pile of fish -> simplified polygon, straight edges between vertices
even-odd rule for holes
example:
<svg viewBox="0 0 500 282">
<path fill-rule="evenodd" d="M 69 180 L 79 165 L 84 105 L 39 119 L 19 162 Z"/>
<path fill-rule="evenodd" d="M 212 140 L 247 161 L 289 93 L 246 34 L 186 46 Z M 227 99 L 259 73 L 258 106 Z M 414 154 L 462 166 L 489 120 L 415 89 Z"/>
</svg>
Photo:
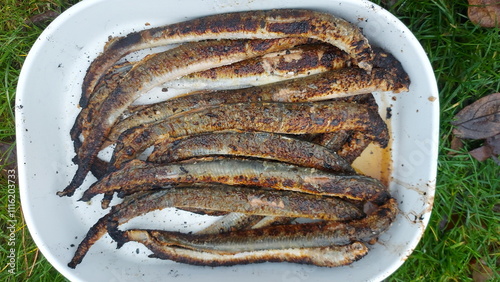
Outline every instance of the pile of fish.
<svg viewBox="0 0 500 282">
<path fill-rule="evenodd" d="M 150 249 L 153 257 L 192 264 L 217 266 L 270 261 L 304 263 L 330 267 L 350 264 L 368 253 L 366 243 L 374 240 L 389 227 L 397 213 L 397 205 L 385 186 L 378 180 L 356 173 L 350 165 L 371 142 L 385 148 L 390 137 L 385 123 L 378 114 L 378 107 L 371 93 L 375 91 L 407 92 L 410 81 L 400 64 L 391 54 L 371 46 L 360 30 L 349 22 L 326 13 L 300 9 L 281 9 L 230 13 L 205 17 L 131 33 L 123 37 L 112 38 L 88 69 L 82 85 L 81 110 L 71 131 L 76 154 L 73 161 L 79 166 L 72 181 L 58 196 L 72 196 L 90 171 L 98 180 L 83 192 L 82 201 L 90 201 L 94 196 L 102 194 L 102 208 L 108 208 L 114 195 L 122 199 L 88 231 L 68 266 L 74 268 L 80 263 L 91 246 L 105 234 L 109 234 L 120 246 L 131 241 L 140 242 Z M 220 217 L 210 226 L 194 234 L 158 230 L 134 229 L 121 231 L 120 225 L 149 212 L 171 207 Z M 135 105 L 134 101 L 152 89 L 182 88 L 196 90 L 155 104 Z M 166 51 L 154 53 L 134 62 L 123 59 L 133 52 L 160 46 L 174 46 Z M 98 152 L 114 144 L 110 162 L 98 158 Z M 312 219 L 305 222 L 296 223 L 297 218 Z"/>
</svg>

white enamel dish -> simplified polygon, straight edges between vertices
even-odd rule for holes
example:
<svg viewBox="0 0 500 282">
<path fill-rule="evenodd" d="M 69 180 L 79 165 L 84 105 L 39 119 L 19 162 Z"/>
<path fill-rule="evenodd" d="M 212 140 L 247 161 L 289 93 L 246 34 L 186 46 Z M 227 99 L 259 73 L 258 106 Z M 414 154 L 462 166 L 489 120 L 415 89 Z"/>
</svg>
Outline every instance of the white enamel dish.
<svg viewBox="0 0 500 282">
<path fill-rule="evenodd" d="M 72 281 L 256 281 L 379 281 L 385 279 L 399 267 L 413 251 L 424 232 L 432 209 L 436 177 L 439 118 L 438 92 L 432 68 L 424 51 L 412 33 L 396 18 L 385 10 L 367 1 L 313 0 L 175 0 L 171 1 L 155 0 L 86 0 L 69 9 L 51 23 L 38 39 L 27 57 L 20 76 L 16 100 L 16 117 L 20 191 L 23 210 L 29 230 L 42 253 L 55 268 Z M 392 115 L 388 122 L 392 131 L 390 189 L 392 194 L 398 201 L 401 211 L 392 227 L 381 236 L 365 258 L 349 266 L 336 268 L 326 268 L 288 263 L 268 263 L 216 268 L 195 266 L 148 258 L 149 251 L 140 245 L 129 243 L 117 251 L 115 243 L 107 236 L 100 240 L 76 269 L 66 267 L 78 244 L 95 221 L 107 212 L 100 209 L 100 202 L 96 199 L 90 204 L 77 202 L 81 192 L 95 180 L 91 175 L 72 198 L 60 198 L 54 194 L 69 183 L 76 169 L 71 160 L 74 153 L 69 131 L 79 110 L 78 105 L 82 81 L 88 66 L 102 49 L 109 36 L 125 35 L 129 32 L 186 20 L 205 15 L 225 12 L 273 8 L 307 8 L 329 12 L 360 26 L 372 44 L 388 50 L 402 63 L 411 80 L 410 92 L 400 94 L 376 93 L 383 117 L 390 106 Z M 196 230 L 213 219 L 173 210 L 165 210 L 131 222 L 127 225 L 185 231 Z M 375 158 L 368 166 L 378 166 Z"/>
</svg>

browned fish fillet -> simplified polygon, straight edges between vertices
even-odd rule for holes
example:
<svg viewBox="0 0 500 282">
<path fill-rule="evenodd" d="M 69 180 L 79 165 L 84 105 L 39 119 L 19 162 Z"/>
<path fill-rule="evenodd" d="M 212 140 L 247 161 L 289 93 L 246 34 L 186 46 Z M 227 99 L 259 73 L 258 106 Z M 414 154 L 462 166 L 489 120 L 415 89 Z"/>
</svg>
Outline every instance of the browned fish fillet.
<svg viewBox="0 0 500 282">
<path fill-rule="evenodd" d="M 134 128 L 122 135 L 115 149 L 111 162 L 114 168 L 118 168 L 126 161 L 132 159 L 149 147 L 163 140 L 194 134 L 225 130 L 248 131 L 258 131 L 293 134 L 333 132 L 339 130 L 357 130 L 361 131 L 377 140 L 379 135 L 386 130 L 386 125 L 377 113 L 362 105 L 340 102 L 334 103 L 328 102 L 302 103 L 249 103 L 227 104 L 191 112 L 154 124 L 150 126 L 146 125 Z"/>
<path fill-rule="evenodd" d="M 222 89 L 231 89 L 262 85 L 290 79 L 298 78 L 331 70 L 350 66 L 350 57 L 339 49 L 327 44 L 308 44 L 278 52 L 268 54 L 226 66 L 215 68 L 201 72 L 190 74 L 175 80 L 170 81 L 162 86 L 172 88 L 197 89 L 213 89 L 217 90 Z"/>
<path fill-rule="evenodd" d="M 343 131 L 339 131 L 331 133 L 318 134 L 313 138 L 312 142 L 316 143 L 335 152 L 341 149 L 350 136 L 352 132 L 345 130 L 341 130 Z"/>
<path fill-rule="evenodd" d="M 196 250 L 174 247 L 164 244 L 145 230 L 132 230 L 126 232 L 126 240 L 138 242 L 146 246 L 152 253 L 149 257 L 175 261 L 194 265 L 217 266 L 227 266 L 241 264 L 245 264 L 267 262 L 288 262 L 304 264 L 310 264 L 325 267 L 335 267 L 348 265 L 364 257 L 368 253 L 368 249 L 362 242 L 356 242 L 342 246 L 336 246 L 305 248 L 259 250 L 227 255 L 212 253 Z"/>
<path fill-rule="evenodd" d="M 180 139 L 173 142 L 168 141 L 163 144 L 156 144 L 154 150 L 147 160 L 157 163 L 168 163 L 191 158 L 218 155 L 224 155 L 241 156 L 257 158 L 270 159 L 302 166 L 309 167 L 331 171 L 345 172 L 354 172 L 350 165 L 341 158 L 335 153 L 319 145 L 293 138 L 287 137 L 282 135 L 264 132 L 245 132 L 241 133 L 230 132 L 214 133 L 190 136 L 184 139 Z"/>
<path fill-rule="evenodd" d="M 389 85 L 386 83 L 378 83 L 381 81 L 367 81 L 371 85 L 368 90 L 362 86 L 366 81 L 357 81 L 358 86 L 332 79 L 338 79 L 338 73 L 332 72 L 327 72 L 320 75 L 313 75 L 307 78 L 295 79 L 261 86 L 242 89 L 220 91 L 204 93 L 197 93 L 171 99 L 148 107 L 144 107 L 137 111 L 132 112 L 131 116 L 119 122 L 112 128 L 107 140 L 105 146 L 109 145 L 115 142 L 120 134 L 126 130 L 141 125 L 156 122 L 170 117 L 175 114 L 183 112 L 215 105 L 231 103 L 283 100 L 297 102 L 305 102 L 310 100 L 323 99 L 346 96 L 364 92 L 380 86 Z M 346 76 L 353 73 L 348 69 L 342 69 Z M 379 92 L 389 90 L 386 88 L 378 88 Z M 403 90 L 400 88 L 390 88 L 395 91 Z M 391 87 L 397 86 L 391 83 Z M 354 92 L 345 92 L 347 88 L 348 91 Z"/>
<path fill-rule="evenodd" d="M 82 97 L 79 104 L 84 107 L 98 80 L 104 72 L 124 56 L 132 52 L 147 48 L 190 41 L 198 41 L 210 39 L 250 39 L 259 38 L 264 39 L 290 37 L 304 37 L 316 39 L 334 45 L 349 54 L 362 69 L 371 70 L 372 51 L 368 41 L 357 27 L 346 21 L 329 14 L 315 11 L 299 9 L 281 9 L 277 10 L 265 10 L 240 12 L 212 15 L 187 21 L 131 33 L 124 37 L 115 38 L 106 45 L 104 51 L 91 64 L 88 69 L 82 85 Z"/>
<path fill-rule="evenodd" d="M 321 195 L 345 197 L 351 199 L 372 201 L 378 203 L 384 202 L 388 198 L 389 194 L 386 187 L 375 179 L 365 176 L 349 174 L 345 175 L 292 165 L 282 163 L 252 160 L 220 159 L 198 162 L 158 165 L 135 159 L 125 164 L 123 168 L 111 173 L 92 185 L 89 189 L 85 191 L 81 199 L 83 201 L 88 201 L 97 194 L 118 191 L 125 195 L 144 190 L 150 190 L 161 185 L 184 183 L 219 183 L 231 185 L 249 185 Z"/>
<path fill-rule="evenodd" d="M 285 88 L 273 95 L 272 100 L 282 102 L 317 101 L 368 93 L 375 92 L 393 91 L 395 93 L 408 91 L 409 81 L 405 80 L 398 75 L 394 74 L 393 70 L 385 68 L 374 68 L 370 73 L 358 68 L 343 68 L 301 78 L 301 83 L 303 88 L 298 91 L 291 89 Z"/>
<path fill-rule="evenodd" d="M 362 219 L 342 222 L 323 221 L 319 222 L 272 226 L 260 229 L 239 230 L 220 234 L 193 234 L 156 230 L 146 230 L 150 236 L 162 244 L 220 254 L 234 254 L 248 251 L 296 248 L 325 247 L 333 245 L 343 245 L 358 241 L 368 241 L 379 236 L 383 232 L 388 229 L 398 213 L 397 202 L 393 199 L 389 199 L 386 204 L 381 206 L 372 214 Z M 133 234 L 137 230 L 120 231 L 113 227 L 109 231 L 111 236 L 121 245 L 129 240 L 128 235 Z"/>
<path fill-rule="evenodd" d="M 362 214 L 359 210 L 349 203 L 333 198 L 329 198 L 284 191 L 266 191 L 255 189 L 226 186 L 194 187 L 164 189 L 156 191 L 141 192 L 125 197 L 122 203 L 112 207 L 110 212 L 92 226 L 85 237 L 79 245 L 69 266 L 73 268 L 80 263 L 91 246 L 108 231 L 108 222 L 112 219 L 119 225 L 127 222 L 131 219 L 155 210 L 159 210 L 168 207 L 192 207 L 213 210 L 232 210 L 264 215 L 270 212 L 278 215 L 288 209 L 293 214 L 299 213 L 312 215 L 316 217 L 332 219 L 347 216 L 357 218 Z M 319 199 L 313 204 L 308 204 L 309 200 Z M 230 197 L 221 196 L 221 193 Z M 321 212 L 322 207 L 326 210 Z"/>
<path fill-rule="evenodd" d="M 176 87 L 196 89 L 207 89 L 238 88 L 261 85 L 323 72 L 333 69 L 342 68 L 350 65 L 350 60 L 348 55 L 337 48 L 327 44 L 308 44 L 278 52 L 275 52 L 229 65 L 187 75 L 163 85 L 165 87 Z M 153 118 L 159 114 L 151 114 L 159 109 L 145 110 L 146 106 L 138 106 L 136 110 L 132 110 L 131 115 L 126 122 L 118 122 L 113 128 L 108 137 L 109 141 L 102 146 L 107 147 L 116 140 L 119 134 L 126 130 L 121 127 L 129 122 L 136 121 L 128 125 L 127 129 L 137 125 L 150 122 L 142 118 L 136 118 L 145 116 Z M 171 99 L 164 106 L 181 110 L 189 110 L 191 106 L 175 105 L 176 99 Z M 122 75 L 132 67 L 133 63 L 128 62 L 119 66 Z M 238 101 L 238 92 L 231 95 L 235 102 L 245 102 L 244 97 Z M 88 111 L 85 107 L 79 115 L 85 115 Z M 263 101 L 257 97 L 252 101 Z M 199 102 L 197 106 L 206 104 Z M 83 122 L 75 122 L 75 126 Z M 241 94 L 247 95 L 248 91 Z M 222 91 L 221 95 L 226 94 Z M 111 77 L 106 79 L 115 79 Z"/>
<path fill-rule="evenodd" d="M 123 63 L 112 67 L 99 81 L 92 96 L 89 98 L 93 106 L 84 108 L 80 111 L 70 132 L 71 139 L 74 143 L 75 152 L 78 152 L 81 145 L 80 136 L 82 132 L 88 132 L 89 128 L 92 123 L 92 117 L 99 113 L 100 107 L 109 94 L 109 89 L 115 88 L 132 67 L 132 63 Z"/>
<path fill-rule="evenodd" d="M 236 212 L 232 212 L 220 218 L 214 222 L 210 225 L 199 231 L 195 234 L 213 234 L 227 232 L 234 230 L 245 229 L 252 226 L 261 220 L 266 216 L 255 215 Z"/>
<path fill-rule="evenodd" d="M 358 219 L 362 217 L 363 213 L 356 207 L 350 203 L 334 197 L 325 197 L 297 192 L 273 190 L 257 188 L 222 185 L 211 185 L 207 186 L 176 187 L 163 189 L 163 192 L 157 192 L 152 202 L 148 204 L 153 210 L 171 207 L 184 208 L 193 208 L 214 211 L 236 212 L 260 215 L 297 217 L 328 220 L 343 220 Z"/>
<path fill-rule="evenodd" d="M 286 49 L 305 42 L 304 39 L 290 38 L 271 40 L 230 40 L 208 41 L 182 45 L 164 52 L 148 56 L 133 67 L 121 81 L 118 87 L 113 89 L 109 88 L 109 95 L 103 94 L 108 97 L 102 104 L 97 115 L 92 119 L 92 126 L 87 134 L 82 132 L 85 138 L 78 152 L 78 168 L 70 184 L 63 191 L 56 193 L 60 196 L 71 196 L 80 185 L 87 174 L 113 124 L 135 99 L 155 86 L 180 76 L 214 67 L 232 63 L 274 51 Z"/>
</svg>

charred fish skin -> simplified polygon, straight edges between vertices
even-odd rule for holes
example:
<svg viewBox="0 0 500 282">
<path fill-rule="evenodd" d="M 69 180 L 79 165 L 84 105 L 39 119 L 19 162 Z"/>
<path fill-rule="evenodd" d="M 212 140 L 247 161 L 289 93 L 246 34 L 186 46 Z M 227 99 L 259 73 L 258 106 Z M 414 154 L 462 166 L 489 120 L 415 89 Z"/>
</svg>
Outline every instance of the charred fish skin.
<svg viewBox="0 0 500 282">
<path fill-rule="evenodd" d="M 269 190 L 256 188 L 222 185 L 211 185 L 206 187 L 199 187 L 195 186 L 180 188 L 172 188 L 164 189 L 164 193 L 158 192 L 150 206 L 165 208 L 169 207 L 184 208 L 196 208 L 211 211 L 232 211 L 250 214 L 269 216 L 276 216 L 297 217 L 328 220 L 340 220 L 342 221 L 362 218 L 364 215 L 355 205 L 337 198 L 313 195 L 290 191 Z"/>
<path fill-rule="evenodd" d="M 183 45 L 167 51 L 146 57 L 141 63 L 134 66 L 122 80 L 118 87 L 110 90 L 109 98 L 104 101 L 100 109 L 101 114 L 96 116 L 92 122 L 92 126 L 79 150 L 78 155 L 79 164 L 76 172 L 70 183 L 64 190 L 56 194 L 60 196 L 71 196 L 78 187 L 82 184 L 106 137 L 109 133 L 113 125 L 130 104 L 143 93 L 155 86 L 169 80 L 189 73 L 203 70 L 214 67 L 232 63 L 274 51 L 286 49 L 299 44 L 304 43 L 305 39 L 289 38 L 272 40 L 247 40 L 239 41 L 229 40 L 209 41 L 194 43 L 188 46 Z"/>
<path fill-rule="evenodd" d="M 228 232 L 233 230 L 244 229 L 252 226 L 258 222 L 266 216 L 253 215 L 242 213 L 236 212 L 232 212 L 220 218 L 214 222 L 210 225 L 201 230 L 196 232 L 196 234 L 214 234 Z"/>
<path fill-rule="evenodd" d="M 359 156 L 370 143 L 374 141 L 382 148 L 387 147 L 390 137 L 389 129 L 382 131 L 380 131 L 378 135 L 378 140 L 374 140 L 368 136 L 363 133 L 365 132 L 343 130 L 331 133 L 317 134 L 311 139 L 311 142 L 316 143 L 329 149 L 335 152 L 350 164 Z M 376 112 L 379 112 L 379 107 L 374 97 L 371 93 L 369 94 L 358 95 L 347 97 L 334 99 L 337 101 L 343 101 L 353 103 L 362 104 Z"/>
<path fill-rule="evenodd" d="M 180 115 L 184 112 L 193 111 L 218 105 L 251 102 L 270 101 L 270 97 L 267 86 L 263 86 L 234 90 L 226 90 L 203 92 L 198 92 L 183 96 L 174 98 L 142 108 L 132 112 L 130 116 L 116 124 L 112 129 L 108 137 L 108 145 L 115 143 L 121 134 L 127 130 L 135 127 L 156 122 Z"/>
<path fill-rule="evenodd" d="M 146 200 L 155 195 L 155 192 L 151 192 L 147 193 L 137 193 L 132 197 L 125 197 L 122 203 L 119 204 L 112 207 L 109 213 L 100 218 L 89 230 L 83 239 L 78 246 L 73 257 L 69 263 L 68 262 L 68 267 L 74 269 L 79 264 L 80 264 L 91 247 L 96 242 L 108 232 L 108 224 L 114 214 L 120 211 L 125 211 L 129 209 L 126 209 L 132 207 L 136 202 L 140 202 L 142 198 L 146 199 Z M 131 219 L 133 217 L 130 217 L 125 220 L 125 222 Z"/>
<path fill-rule="evenodd" d="M 223 155 L 242 156 L 276 160 L 301 166 L 312 167 L 325 170 L 343 172 L 354 172 L 352 168 L 341 158 L 335 153 L 321 146 L 308 142 L 276 134 L 264 132 L 245 132 L 241 133 L 227 132 L 197 135 L 164 144 L 156 144 L 154 150 L 147 161 L 158 163 L 169 163 L 191 158 L 218 155 Z"/>
<path fill-rule="evenodd" d="M 350 103 L 317 102 L 313 103 L 242 103 L 213 107 L 183 115 L 175 119 L 169 119 L 162 123 L 156 123 L 152 126 L 143 126 L 129 130 L 122 134 L 116 147 L 111 161 L 113 169 L 119 169 L 124 162 L 134 158 L 147 148 L 164 139 L 216 131 L 230 130 L 271 132 L 289 134 L 320 133 L 333 132 L 339 130 L 360 130 L 378 140 L 378 135 L 387 129 L 386 125 L 377 113 L 366 107 Z M 227 119 L 230 115 L 233 119 Z"/>
<path fill-rule="evenodd" d="M 368 248 L 362 242 L 355 242 L 351 244 L 343 246 L 335 246 L 311 248 L 304 248 L 282 249 L 246 252 L 233 255 L 224 255 L 188 249 L 174 247 L 166 245 L 150 235 L 148 231 L 144 230 L 128 230 L 123 233 L 123 242 L 128 242 L 132 241 L 141 243 L 147 247 L 153 253 L 148 257 L 202 266 L 228 266 L 255 263 L 270 262 L 288 262 L 304 264 L 310 264 L 325 267 L 335 267 L 348 265 L 364 257 L 368 252 Z"/>
<path fill-rule="evenodd" d="M 259 229 L 239 230 L 231 232 L 218 234 L 193 234 L 156 230 L 148 230 L 149 234 L 153 237 L 167 245 L 205 251 L 220 254 L 234 254 L 248 251 L 278 249 L 319 247 L 325 247 L 333 245 L 343 245 L 362 240 L 367 241 L 377 237 L 391 226 L 398 212 L 397 204 L 394 199 L 390 199 L 372 214 L 363 219 L 346 222 L 319 222 L 272 226 Z M 114 229 L 110 234 L 119 246 L 123 245 L 127 240 L 122 231 Z"/>
<path fill-rule="evenodd" d="M 116 227 L 127 222 L 131 219 L 152 211 L 164 209 L 168 207 L 201 208 L 217 211 L 222 210 L 236 210 L 250 214 L 264 215 L 268 214 L 277 215 L 304 215 L 308 217 L 330 219 L 328 220 L 355 218 L 362 216 L 362 212 L 350 203 L 336 199 L 323 198 L 316 202 L 319 197 L 284 191 L 267 191 L 259 189 L 213 185 L 208 187 L 194 187 L 174 188 L 144 192 L 139 192 L 124 198 L 123 202 L 111 208 L 110 212 L 101 218 L 90 229 L 85 237 L 79 245 L 69 265 L 72 269 L 82 261 L 85 255 L 93 244 L 108 232 L 109 226 Z M 309 204 L 312 199 L 313 203 Z"/>
<path fill-rule="evenodd" d="M 375 91 L 390 91 L 397 93 L 408 90 L 410 80 L 399 62 L 391 55 L 382 50 L 377 49 L 375 60 L 376 71 L 372 74 L 368 74 L 358 69 L 344 68 L 317 74 L 313 74 L 306 78 L 293 79 L 250 88 L 202 93 L 198 93 L 173 99 L 133 112 L 132 116 L 123 121 L 119 122 L 110 134 L 108 145 L 116 141 L 119 135 L 127 129 L 143 124 L 155 122 L 167 118 L 175 113 L 225 103 L 254 102 L 258 101 L 293 102 L 304 102 L 331 99 L 337 99 L 359 96 L 365 97 L 368 93 Z M 366 103 L 376 110 L 376 103 L 371 101 Z"/>
<path fill-rule="evenodd" d="M 388 70 L 391 74 L 393 78 L 395 85 L 400 85 L 408 89 L 404 90 L 397 90 L 393 92 L 398 93 L 404 91 L 408 91 L 409 86 L 411 81 L 407 73 L 399 60 L 395 58 L 392 54 L 379 47 L 374 47 L 373 51 L 375 55 L 373 61 L 374 66 L 378 68 L 384 69 Z"/>
<path fill-rule="evenodd" d="M 343 146 L 338 150 L 338 154 L 349 163 L 352 164 L 356 158 L 358 158 L 366 148 L 371 143 L 371 139 L 367 137 L 361 133 L 355 132 L 349 136 Z"/>
<path fill-rule="evenodd" d="M 280 163 L 252 160 L 237 160 L 227 159 L 180 164 L 174 164 L 160 165 L 148 163 L 136 159 L 129 162 L 121 169 L 111 173 L 91 186 L 82 196 L 81 201 L 88 201 L 97 194 L 117 191 L 125 195 L 143 190 L 150 190 L 155 187 L 173 183 L 218 183 L 232 185 L 252 185 L 282 190 L 287 190 L 319 195 L 343 197 L 358 200 L 367 200 L 382 203 L 386 201 L 389 196 L 387 189 L 384 185 L 375 179 L 359 175 L 342 175 L 319 170 Z"/>
<path fill-rule="evenodd" d="M 226 66 L 210 69 L 202 72 L 194 73 L 166 83 L 162 86 L 170 88 L 216 90 L 223 89 L 235 89 L 253 86 L 258 86 L 290 79 L 294 79 L 335 69 L 347 67 L 351 64 L 350 57 L 339 49 L 327 44 L 316 44 L 318 43 L 298 46 L 294 48 L 261 56 Z"/>
<path fill-rule="evenodd" d="M 309 44 L 282 51 L 268 54 L 226 66 L 211 69 L 201 72 L 191 74 L 169 82 L 164 87 L 198 89 L 239 88 L 266 84 L 313 75 L 337 69 L 346 69 L 351 67 L 351 61 L 347 54 L 330 45 L 322 44 Z M 374 55 L 373 66 L 378 70 L 378 76 L 360 76 L 357 87 L 345 92 L 361 92 L 362 87 L 376 89 L 376 91 L 391 91 L 398 93 L 408 90 L 410 79 L 399 61 L 391 54 L 378 47 L 374 47 Z M 348 79 L 351 73 L 346 73 L 345 77 L 341 77 L 337 80 L 354 81 Z M 342 94 L 332 86 L 330 92 L 335 91 Z M 388 82 L 381 83 L 384 79 Z"/>
<path fill-rule="evenodd" d="M 326 72 L 320 75 L 312 75 L 306 78 L 288 80 L 261 86 L 232 90 L 224 90 L 202 93 L 196 93 L 167 100 L 133 112 L 131 116 L 124 120 L 117 123 L 109 135 L 109 141 L 108 145 L 116 141 L 119 135 L 126 130 L 142 124 L 147 124 L 160 121 L 185 111 L 189 111 L 227 103 L 228 104 L 252 102 L 308 102 L 312 100 L 320 100 L 333 97 L 337 98 L 367 91 L 369 92 L 375 88 L 381 91 L 388 90 L 380 85 L 395 85 L 386 83 L 380 84 L 373 81 L 369 82 L 371 86 L 367 88 L 363 85 L 367 83 L 364 81 L 354 81 L 355 85 L 340 82 L 338 77 L 339 73 L 330 72 Z M 338 71 L 348 76 L 352 71 L 348 69 L 343 69 Z M 351 92 L 346 92 L 346 88 L 349 88 Z M 350 82 L 354 79 L 349 78 Z"/>
<path fill-rule="evenodd" d="M 328 149 L 336 152 L 341 149 L 344 144 L 348 139 L 350 135 L 351 135 L 349 131 L 344 130 L 333 133 L 317 134 L 319 135 L 314 136 L 312 142 L 316 143 Z"/>
<path fill-rule="evenodd" d="M 81 146 L 80 135 L 84 132 L 88 132 L 92 117 L 97 113 L 102 103 L 107 97 L 106 93 L 108 88 L 115 88 L 132 67 L 132 64 L 128 63 L 123 63 L 112 67 L 107 74 L 102 77 L 96 85 L 96 89 L 91 97 L 89 97 L 90 102 L 95 106 L 83 108 L 78 115 L 72 128 L 70 131 L 71 138 L 74 144 L 75 152 L 78 152 Z M 77 156 L 73 162 L 78 163 Z"/>
<path fill-rule="evenodd" d="M 282 102 L 317 101 L 368 93 L 392 91 L 396 93 L 408 91 L 408 84 L 404 81 L 394 75 L 393 71 L 385 68 L 374 68 L 370 73 L 358 68 L 341 68 L 321 73 L 302 78 L 302 83 L 307 90 L 300 91 L 295 91 L 291 92 L 286 89 L 273 95 L 273 101 Z"/>
<path fill-rule="evenodd" d="M 106 87 L 101 95 L 109 98 L 103 100 L 101 108 L 95 109 L 105 113 L 95 117 L 107 116 L 101 121 L 111 126 L 117 119 L 136 98 L 153 87 L 159 85 L 163 82 L 171 80 L 188 73 L 199 70 L 205 70 L 211 67 L 221 66 L 257 56 L 273 51 L 285 49 L 300 44 L 307 42 L 303 39 L 295 38 L 284 38 L 286 39 L 266 40 L 244 40 L 240 41 L 230 40 L 225 40 L 202 42 L 183 45 L 166 51 L 148 56 L 138 63 L 134 65 L 130 71 L 125 75 L 118 85 L 112 84 L 111 87 Z M 86 137 L 89 134 L 82 131 Z"/>
<path fill-rule="evenodd" d="M 124 56 L 134 51 L 152 47 L 190 41 L 227 38 L 237 39 L 260 38 L 265 39 L 283 37 L 305 37 L 317 39 L 331 44 L 348 53 L 357 63 L 360 67 L 370 71 L 372 67 L 371 62 L 373 58 L 373 53 L 368 41 L 357 27 L 344 20 L 325 13 L 310 10 L 292 9 L 272 10 L 240 12 L 208 16 L 188 21 L 131 33 L 124 37 L 115 38 L 106 45 L 104 50 L 91 64 L 88 69 L 82 85 L 82 97 L 80 101 L 80 106 L 85 107 L 97 81 L 103 73 Z"/>
<path fill-rule="evenodd" d="M 132 116 L 121 122 L 112 131 L 109 138 L 111 143 L 115 141 L 122 132 L 135 126 L 158 121 L 173 115 L 172 108 L 177 113 L 203 107 L 226 103 L 254 102 L 258 101 L 291 102 L 302 102 L 317 101 L 335 98 L 336 99 L 344 98 L 366 94 L 375 91 L 392 91 L 396 93 L 408 91 L 409 79 L 399 78 L 400 74 L 394 75 L 394 69 L 399 69 L 395 65 L 400 63 L 389 55 L 380 51 L 376 56 L 385 58 L 377 61 L 386 61 L 382 65 L 389 68 L 376 68 L 372 74 L 368 74 L 358 69 L 344 68 L 317 74 L 298 79 L 293 79 L 250 88 L 200 93 L 172 99 L 156 104 L 133 113 Z"/>
</svg>

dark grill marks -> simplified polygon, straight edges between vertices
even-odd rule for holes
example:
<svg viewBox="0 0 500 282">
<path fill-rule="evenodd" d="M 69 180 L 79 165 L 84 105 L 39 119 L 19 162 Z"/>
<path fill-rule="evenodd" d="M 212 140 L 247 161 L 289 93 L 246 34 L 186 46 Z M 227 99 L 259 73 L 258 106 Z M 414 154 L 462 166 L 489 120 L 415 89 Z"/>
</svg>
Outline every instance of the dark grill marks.
<svg viewBox="0 0 500 282">
<path fill-rule="evenodd" d="M 300 167 L 281 163 L 251 160 L 215 159 L 216 160 L 178 164 L 165 164 L 161 165 L 148 163 L 138 160 L 133 160 L 125 164 L 123 168 L 109 174 L 91 186 L 83 195 L 81 201 L 88 201 L 99 193 L 118 192 L 129 194 L 144 190 L 150 190 L 156 186 L 183 183 L 191 184 L 196 182 L 203 183 L 218 183 L 232 185 L 247 185 L 302 192 L 310 194 L 330 196 L 343 197 L 357 200 L 374 201 L 378 204 L 383 203 L 389 196 L 387 188 L 378 181 L 368 177 L 357 175 L 332 173 L 311 168 Z M 186 169 L 190 173 L 185 173 Z"/>
<path fill-rule="evenodd" d="M 310 22 L 311 21 L 306 21 L 304 20 L 302 21 L 293 22 L 285 23 L 272 23 L 268 24 L 268 27 L 269 31 L 282 33 L 287 35 L 291 35 L 299 33 L 306 33 L 313 28 Z"/>
<path fill-rule="evenodd" d="M 353 172 L 352 168 L 341 158 L 335 153 L 313 143 L 308 142 L 276 134 L 261 132 L 227 133 L 213 133 L 196 135 L 174 141 L 174 142 L 157 143 L 153 152 L 149 157 L 148 161 L 159 163 L 169 163 L 196 157 L 215 156 L 219 155 L 240 156 L 276 160 L 297 165 L 332 171 L 345 172 Z"/>
<path fill-rule="evenodd" d="M 121 136 L 114 151 L 112 162 L 114 168 L 119 168 L 121 164 L 130 158 L 122 153 L 132 149 L 138 154 L 158 142 L 191 134 L 197 134 L 223 130 L 244 131 L 259 131 L 292 134 L 317 133 L 324 133 L 342 130 L 359 130 L 371 135 L 372 130 L 385 130 L 386 125 L 376 113 L 372 114 L 370 109 L 361 105 L 346 103 L 317 102 L 315 103 L 249 103 L 227 104 L 209 108 L 195 112 L 190 112 L 175 118 L 171 118 L 161 123 L 156 123 L 151 126 L 144 126 L 135 130 L 131 130 L 129 134 Z M 135 139 L 142 134 L 142 131 L 149 131 L 147 139 Z M 313 118 L 326 120 L 321 124 L 316 124 L 311 122 Z M 358 120 L 366 120 L 371 122 L 360 123 Z M 211 113 L 213 117 L 207 117 L 207 113 Z M 194 120 L 198 124 L 193 124 Z M 378 139 L 374 136 L 374 140 Z"/>
<path fill-rule="evenodd" d="M 302 247 L 322 247 L 334 245 L 345 245 L 354 241 L 369 240 L 377 236 L 387 229 L 395 218 L 398 210 L 394 199 L 390 199 L 373 214 L 359 220 L 354 220 L 349 223 L 327 221 L 311 223 L 272 226 L 259 229 L 240 230 L 219 234 L 204 234 L 200 235 L 154 230 L 147 231 L 151 236 L 163 244 L 219 254 L 232 254 L 255 250 L 261 250 L 282 249 Z M 124 243 L 123 233 L 116 233 L 115 239 L 120 244 Z M 124 232 L 135 232 L 134 229 Z"/>
</svg>

